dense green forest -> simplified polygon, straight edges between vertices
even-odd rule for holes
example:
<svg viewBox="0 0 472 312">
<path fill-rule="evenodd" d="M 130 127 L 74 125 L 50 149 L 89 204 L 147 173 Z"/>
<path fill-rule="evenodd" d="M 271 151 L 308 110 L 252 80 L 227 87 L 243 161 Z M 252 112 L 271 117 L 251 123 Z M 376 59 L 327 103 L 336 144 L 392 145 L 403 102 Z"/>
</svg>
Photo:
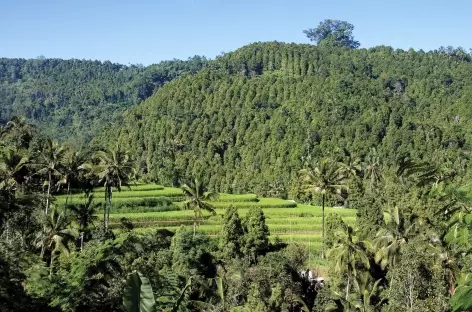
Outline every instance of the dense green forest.
<svg viewBox="0 0 472 312">
<path fill-rule="evenodd" d="M 101 142 L 115 142 L 116 138 L 121 145 L 137 153 L 144 176 L 168 184 L 178 184 L 179 177 L 198 176 L 213 189 L 229 192 L 263 192 L 271 183 L 278 182 L 280 187 L 293 194 L 297 173 L 302 167 L 304 157 L 311 155 L 316 158 L 330 156 L 343 160 L 378 156 L 383 165 L 390 166 L 403 157 L 436 163 L 459 162 L 459 168 L 468 172 L 465 157 L 472 138 L 469 130 L 472 124 L 470 109 L 472 98 L 471 75 L 472 69 L 471 56 L 461 50 L 445 49 L 432 52 L 395 50 L 389 47 L 358 49 L 291 44 L 273 42 L 252 44 L 218 58 L 194 76 L 186 76 L 169 83 L 141 104 L 126 111 L 123 123 L 118 132 L 113 127 L 102 136 Z"/>
<path fill-rule="evenodd" d="M 46 135 L 63 140 L 72 139 L 79 143 L 88 141 L 97 134 L 106 123 L 114 120 L 125 109 L 142 101 L 150 96 L 155 91 L 166 83 L 182 75 L 195 73 L 208 64 L 205 58 L 196 56 L 185 61 L 176 60 L 162 62 L 158 64 L 145 67 L 136 65 L 126 66 L 107 62 L 76 60 L 46 59 L 42 58 L 30 60 L 0 58 L 0 122 L 5 123 L 12 116 L 25 116 L 33 123 L 41 128 Z"/>
</svg>

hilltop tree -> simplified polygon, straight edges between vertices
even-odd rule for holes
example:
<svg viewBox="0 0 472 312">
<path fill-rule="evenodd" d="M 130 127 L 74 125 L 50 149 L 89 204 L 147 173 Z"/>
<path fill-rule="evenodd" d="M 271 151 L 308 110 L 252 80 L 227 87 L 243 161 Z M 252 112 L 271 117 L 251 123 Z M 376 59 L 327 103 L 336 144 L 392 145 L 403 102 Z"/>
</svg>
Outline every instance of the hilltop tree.
<svg viewBox="0 0 472 312">
<path fill-rule="evenodd" d="M 317 28 L 308 29 L 303 31 L 311 41 L 315 41 L 318 45 L 322 44 L 326 45 L 347 47 L 352 48 L 357 48 L 361 45 L 359 42 L 354 40 L 354 37 L 352 33 L 354 29 L 353 25 L 345 21 L 327 19 L 319 23 Z"/>
<path fill-rule="evenodd" d="M 304 191 L 313 195 L 320 194 L 322 198 L 322 257 L 324 258 L 325 225 L 325 202 L 326 196 L 330 196 L 338 194 L 343 190 L 347 190 L 347 176 L 345 171 L 345 167 L 343 164 L 328 158 L 324 158 L 317 162 L 312 161 L 310 157 L 305 164 L 305 168 L 300 171 Z"/>
</svg>

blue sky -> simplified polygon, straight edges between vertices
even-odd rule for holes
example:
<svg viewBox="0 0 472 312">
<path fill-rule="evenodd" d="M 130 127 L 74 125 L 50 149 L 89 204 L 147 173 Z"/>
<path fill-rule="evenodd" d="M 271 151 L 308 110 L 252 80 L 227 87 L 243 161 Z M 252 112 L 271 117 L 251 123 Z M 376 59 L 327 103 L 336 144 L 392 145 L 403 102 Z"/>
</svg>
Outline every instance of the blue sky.
<svg viewBox="0 0 472 312">
<path fill-rule="evenodd" d="M 52 58 L 73 58 L 106 60 L 126 64 L 142 64 L 146 65 L 173 58 L 185 59 L 194 55 L 203 55 L 212 58 L 224 51 L 228 52 L 255 41 L 278 41 L 304 43 L 309 42 L 301 30 L 315 27 L 321 20 L 329 18 L 345 20 L 355 25 L 354 35 L 363 47 L 386 45 L 404 49 L 410 48 L 428 50 L 450 45 L 472 48 L 472 1 L 466 0 L 408 0 L 385 1 L 377 0 L 328 0 L 322 1 L 282 0 L 150 0 L 146 1 L 98 0 L 29 0 L 0 0 L 0 57 L 34 58 L 40 55 Z"/>
</svg>

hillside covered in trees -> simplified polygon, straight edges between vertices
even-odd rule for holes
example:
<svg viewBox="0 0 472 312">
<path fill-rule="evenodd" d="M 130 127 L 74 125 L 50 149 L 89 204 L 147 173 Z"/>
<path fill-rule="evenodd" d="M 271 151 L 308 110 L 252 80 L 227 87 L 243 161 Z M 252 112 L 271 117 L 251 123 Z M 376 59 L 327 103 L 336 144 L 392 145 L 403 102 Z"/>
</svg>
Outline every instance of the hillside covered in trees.
<svg viewBox="0 0 472 312">
<path fill-rule="evenodd" d="M 307 155 L 317 158 L 327 156 L 337 158 L 341 161 L 375 159 L 385 167 L 390 167 L 402 160 L 423 161 L 467 170 L 465 156 L 470 147 L 471 137 L 472 65 L 470 56 L 461 49 L 442 49 L 430 52 L 397 50 L 384 46 L 368 49 L 278 43 L 278 42 L 252 44 L 219 57 L 195 75 L 182 77 L 166 85 L 145 101 L 125 113 L 122 126 L 117 132 L 113 125 L 101 137 L 100 141 L 114 145 L 117 138 L 120 145 L 137 154 L 143 176 L 167 185 L 178 184 L 183 177 L 198 176 L 212 189 L 227 192 L 255 191 L 262 193 L 277 184 L 277 188 L 294 196 L 298 174 Z"/>
<path fill-rule="evenodd" d="M 18 116 L 0 126 L 0 311 L 148 311 L 314 312 L 323 311 L 428 311 L 449 312 L 472 311 L 472 196 L 470 164 L 472 76 L 471 56 L 460 49 L 442 49 L 431 52 L 394 50 L 388 47 L 355 50 L 359 43 L 350 38 L 345 45 L 333 35 L 320 41 L 316 29 L 308 31 L 318 46 L 277 43 L 254 43 L 210 61 L 197 57 L 185 62 L 173 61 L 146 68 L 80 61 L 38 60 L 5 60 L 2 69 L 2 119 L 24 113 L 37 127 Z M 92 139 L 85 147 L 47 137 L 83 142 Z"/>
<path fill-rule="evenodd" d="M 49 59 L 35 59 L 29 60 L 0 58 L 0 123 L 4 124 L 12 116 L 25 116 L 47 134 L 60 140 L 73 139 L 81 143 L 91 139 L 101 128 L 104 124 L 111 121 L 125 109 L 149 97 L 153 92 L 166 83 L 184 74 L 194 74 L 208 63 L 205 58 L 196 56 L 185 61 L 176 60 L 163 62 L 146 67 L 133 65 L 129 66 L 97 61 Z"/>
</svg>

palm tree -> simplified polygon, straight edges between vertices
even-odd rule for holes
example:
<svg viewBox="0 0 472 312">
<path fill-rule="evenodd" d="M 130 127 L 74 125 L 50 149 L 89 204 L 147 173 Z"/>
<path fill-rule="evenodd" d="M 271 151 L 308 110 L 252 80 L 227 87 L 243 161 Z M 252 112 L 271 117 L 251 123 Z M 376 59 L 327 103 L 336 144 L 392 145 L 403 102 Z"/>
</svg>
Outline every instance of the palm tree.
<svg viewBox="0 0 472 312">
<path fill-rule="evenodd" d="M 98 165 L 92 167 L 93 172 L 97 175 L 100 184 L 104 184 L 105 189 L 104 223 L 105 231 L 108 231 L 109 217 L 111 208 L 113 187 L 120 191 L 122 186 L 129 186 L 129 182 L 135 177 L 136 172 L 134 160 L 133 160 L 128 151 L 121 150 L 118 146 L 114 149 L 106 151 L 100 151 L 95 154 L 94 157 L 98 161 Z"/>
<path fill-rule="evenodd" d="M 81 232 L 80 239 L 80 243 L 81 251 L 83 248 L 84 232 L 86 231 L 90 223 L 99 218 L 95 215 L 97 208 L 101 205 L 93 202 L 94 198 L 94 194 L 87 191 L 84 195 L 84 203 L 82 204 L 70 205 L 69 207 L 70 211 L 74 214 L 79 224 L 80 232 Z"/>
<path fill-rule="evenodd" d="M 348 226 L 346 230 L 337 233 L 339 241 L 333 248 L 329 250 L 328 257 L 334 261 L 335 265 L 335 271 L 338 273 L 346 273 L 347 277 L 347 280 L 345 296 L 345 300 L 349 300 L 349 292 L 353 278 L 357 277 L 357 269 L 360 264 L 367 269 L 371 266 L 366 251 L 366 246 L 370 246 L 368 242 L 359 242 L 355 241 L 354 230 Z"/>
<path fill-rule="evenodd" d="M 63 212 L 65 211 L 58 211 L 58 209 L 54 207 L 49 215 L 45 217 L 44 221 L 45 225 L 42 232 L 38 233 L 36 242 L 36 246 L 41 247 L 41 257 L 43 257 L 47 249 L 51 249 L 50 274 L 52 274 L 53 267 L 53 263 L 58 253 L 64 253 L 68 254 L 68 251 L 66 247 L 66 241 L 70 239 L 75 239 L 79 236 L 75 229 L 69 228 L 70 222 Z"/>
<path fill-rule="evenodd" d="M 36 161 L 29 166 L 37 170 L 35 174 L 42 176 L 45 176 L 47 180 L 43 184 L 47 186 L 46 197 L 46 203 L 45 214 L 47 215 L 49 210 L 51 189 L 54 180 L 59 181 L 62 175 L 60 171 L 65 150 L 62 146 L 59 145 L 57 141 L 54 141 L 48 138 L 44 141 L 44 145 L 35 160 Z"/>
<path fill-rule="evenodd" d="M 28 162 L 28 157 L 22 155 L 16 152 L 10 148 L 6 148 L 0 152 L 0 174 L 1 180 L 0 185 L 0 189 L 6 190 L 10 190 L 14 191 L 23 181 L 25 177 L 24 172 L 23 173 L 25 166 Z"/>
<path fill-rule="evenodd" d="M 330 196 L 340 194 L 342 190 L 348 190 L 347 181 L 347 175 L 343 164 L 332 160 L 328 158 L 323 158 L 318 162 L 311 162 L 309 158 L 304 169 L 300 171 L 304 193 L 321 194 L 322 198 L 322 258 L 324 258 L 325 221 L 325 202 L 326 196 Z"/>
<path fill-rule="evenodd" d="M 368 180 L 369 180 L 369 190 L 372 191 L 372 190 L 376 184 L 380 182 L 382 179 L 381 168 L 381 164 L 380 159 L 375 148 L 371 148 L 370 152 L 367 156 L 364 163 L 362 165 L 364 173 L 364 178 Z"/>
<path fill-rule="evenodd" d="M 361 173 L 363 169 L 362 166 L 360 159 L 356 158 L 349 157 L 349 159 L 348 161 L 344 166 L 347 176 L 355 180 L 356 180 Z"/>
<path fill-rule="evenodd" d="M 67 189 L 66 191 L 66 195 L 65 208 L 68 204 L 68 200 L 70 196 L 70 187 L 72 181 L 77 180 L 79 172 L 84 169 L 83 166 L 85 160 L 82 153 L 75 151 L 69 148 L 65 153 L 62 161 L 62 165 L 61 169 L 62 177 L 59 187 L 62 185 L 66 185 Z"/>
<path fill-rule="evenodd" d="M 100 205 L 99 203 L 93 203 L 94 198 L 94 194 L 87 191 L 84 195 L 84 203 L 80 204 L 70 205 L 69 207 L 71 211 L 75 216 L 79 225 L 81 231 L 85 231 L 90 224 L 97 219 L 96 210 Z"/>
<path fill-rule="evenodd" d="M 215 215 L 216 213 L 213 206 L 207 201 L 209 201 L 218 197 L 218 193 L 207 191 L 205 186 L 198 181 L 196 178 L 194 181 L 188 184 L 184 184 L 182 187 L 183 192 L 188 199 L 184 204 L 185 209 L 189 210 L 193 209 L 194 213 L 194 236 L 196 230 L 197 224 L 197 220 L 203 218 L 202 211 L 205 210 Z"/>
<path fill-rule="evenodd" d="M 4 127 L 0 127 L 0 137 L 2 138 L 2 142 L 8 141 L 10 143 L 16 148 L 20 149 L 21 148 L 27 149 L 31 140 L 32 140 L 34 133 L 34 127 L 26 122 L 26 118 L 23 117 L 13 116 L 6 124 Z"/>
</svg>

